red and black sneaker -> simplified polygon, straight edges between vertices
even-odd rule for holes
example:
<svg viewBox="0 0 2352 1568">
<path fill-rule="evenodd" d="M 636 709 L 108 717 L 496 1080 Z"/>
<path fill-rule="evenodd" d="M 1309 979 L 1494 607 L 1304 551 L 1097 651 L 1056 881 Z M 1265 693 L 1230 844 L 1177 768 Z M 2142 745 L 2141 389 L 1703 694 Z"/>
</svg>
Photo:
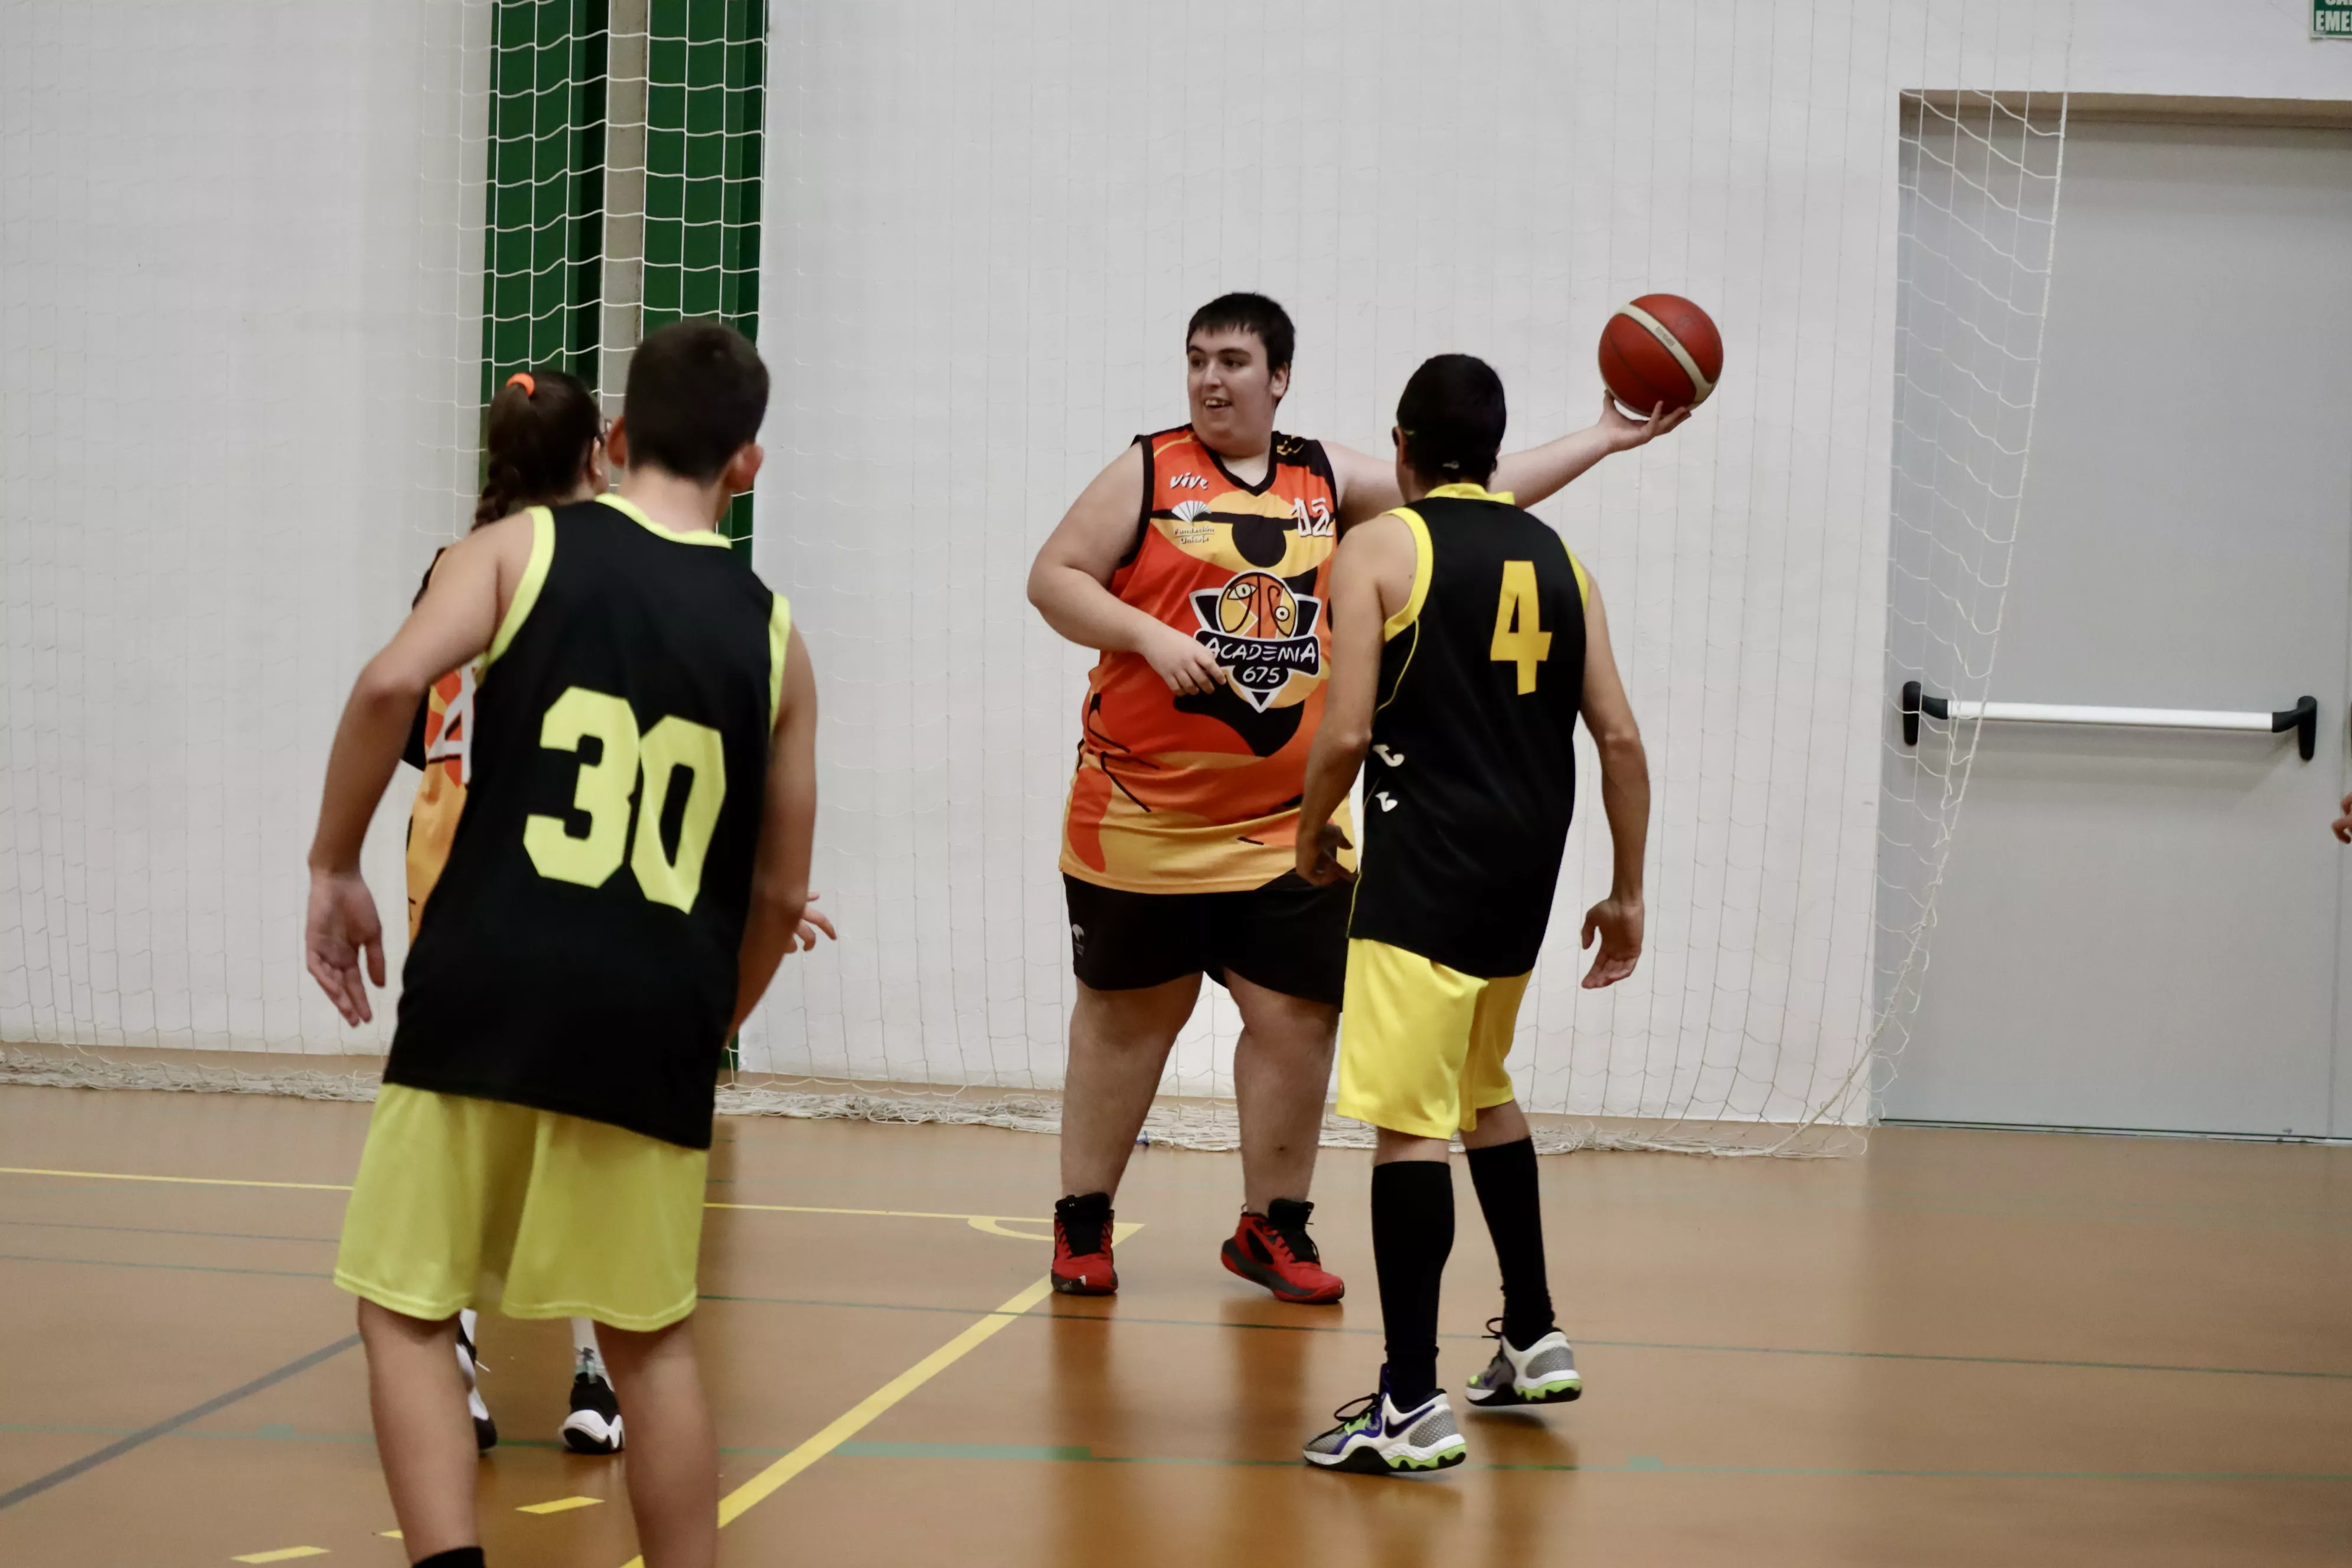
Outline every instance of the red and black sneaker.
<svg viewBox="0 0 2352 1568">
<path fill-rule="evenodd" d="M 1339 1301 L 1344 1294 L 1344 1281 L 1319 1266 L 1319 1251 L 1306 1229 L 1314 1205 L 1307 1201 L 1284 1198 L 1273 1201 L 1265 1216 L 1244 1210 L 1234 1236 L 1223 1245 L 1222 1257 L 1225 1268 L 1268 1289 L 1277 1300 L 1300 1304 L 1326 1304 Z"/>
<path fill-rule="evenodd" d="M 1118 1281 L 1113 1263 L 1111 1243 L 1113 1213 L 1108 1194 L 1097 1193 L 1063 1197 L 1055 1205 L 1055 1255 L 1050 1276 L 1052 1289 L 1058 1293 L 1076 1295 L 1109 1295 L 1117 1292 Z"/>
</svg>

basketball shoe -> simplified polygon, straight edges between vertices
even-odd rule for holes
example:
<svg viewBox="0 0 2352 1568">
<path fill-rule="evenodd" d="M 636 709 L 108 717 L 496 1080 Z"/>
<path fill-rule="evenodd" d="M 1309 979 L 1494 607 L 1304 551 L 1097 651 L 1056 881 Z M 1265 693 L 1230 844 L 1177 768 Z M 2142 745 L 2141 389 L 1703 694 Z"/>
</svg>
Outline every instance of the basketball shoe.
<svg viewBox="0 0 2352 1568">
<path fill-rule="evenodd" d="M 577 1352 L 577 1368 L 571 1393 L 570 1412 L 559 1431 L 562 1440 L 573 1452 L 590 1455 L 607 1455 L 620 1451 L 625 1446 L 624 1422 L 614 1393 L 596 1352 L 583 1349 Z"/>
<path fill-rule="evenodd" d="M 1319 1250 L 1306 1230 L 1314 1205 L 1309 1202 L 1286 1198 L 1273 1200 L 1265 1216 L 1244 1210 L 1234 1235 L 1222 1246 L 1222 1259 L 1228 1271 L 1265 1288 L 1278 1300 L 1299 1304 L 1326 1304 L 1339 1301 L 1344 1294 L 1344 1281 L 1319 1266 Z"/>
<path fill-rule="evenodd" d="M 1581 1384 L 1570 1344 L 1557 1329 L 1539 1337 L 1525 1349 L 1514 1347 L 1502 1331 L 1500 1318 L 1488 1321 L 1488 1335 L 1496 1341 L 1496 1352 L 1487 1366 L 1469 1380 L 1465 1393 L 1471 1405 L 1483 1408 L 1570 1402 L 1580 1396 Z"/>
<path fill-rule="evenodd" d="M 1052 1289 L 1058 1293 L 1076 1295 L 1108 1295 L 1117 1293 L 1118 1282 L 1112 1255 L 1113 1213 L 1108 1194 L 1098 1193 L 1062 1197 L 1055 1206 L 1055 1254 L 1050 1275 Z"/>
<path fill-rule="evenodd" d="M 478 1388 L 478 1366 L 474 1336 L 478 1321 L 478 1312 L 470 1308 L 460 1311 L 457 1344 L 457 1356 L 467 1393 L 468 1408 L 474 1426 L 478 1452 L 487 1452 L 497 1445 L 498 1438 L 497 1427 Z"/>
<path fill-rule="evenodd" d="M 1307 1441 L 1301 1453 L 1306 1461 L 1319 1468 L 1367 1474 L 1388 1475 L 1437 1470 L 1461 1464 L 1466 1457 L 1466 1444 L 1459 1431 L 1445 1394 L 1441 1390 L 1410 1411 L 1400 1411 L 1390 1396 L 1385 1365 L 1379 1390 L 1333 1412 L 1339 1426 Z"/>
</svg>

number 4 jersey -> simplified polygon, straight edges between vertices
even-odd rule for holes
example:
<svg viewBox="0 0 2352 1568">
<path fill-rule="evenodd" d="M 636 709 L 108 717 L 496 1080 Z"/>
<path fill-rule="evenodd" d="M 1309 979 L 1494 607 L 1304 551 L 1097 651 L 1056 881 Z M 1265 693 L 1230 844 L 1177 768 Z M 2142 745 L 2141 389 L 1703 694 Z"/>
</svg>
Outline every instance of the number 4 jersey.
<svg viewBox="0 0 2352 1568">
<path fill-rule="evenodd" d="M 1415 535 L 1416 568 L 1410 603 L 1386 623 L 1380 693 L 1363 785 L 1364 848 L 1349 934 L 1409 951 L 1468 975 L 1496 979 L 1531 971 L 1544 938 L 1574 803 L 1573 735 L 1584 678 L 1586 574 L 1557 534 L 1539 520 L 1476 485 L 1449 484 L 1399 512 Z"/>
<path fill-rule="evenodd" d="M 730 1025 L 790 612 L 719 534 L 670 532 L 617 496 L 534 513 L 530 560 L 477 678 L 465 805 L 409 957 L 385 1081 L 563 1112 L 697 1149 L 711 1142 L 713 1087 Z"/>
</svg>

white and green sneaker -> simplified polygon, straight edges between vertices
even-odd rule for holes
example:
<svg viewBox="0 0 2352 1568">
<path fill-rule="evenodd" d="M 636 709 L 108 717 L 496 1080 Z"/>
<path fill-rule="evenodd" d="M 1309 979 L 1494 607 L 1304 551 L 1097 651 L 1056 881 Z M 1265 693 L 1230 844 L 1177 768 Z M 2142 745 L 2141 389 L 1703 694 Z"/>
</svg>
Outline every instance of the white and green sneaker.
<svg viewBox="0 0 2352 1568">
<path fill-rule="evenodd" d="M 1486 1408 L 1571 1402 L 1580 1396 L 1581 1383 L 1570 1342 L 1555 1329 L 1524 1349 L 1514 1347 L 1501 1331 L 1499 1319 L 1487 1326 L 1498 1348 L 1486 1368 L 1469 1380 L 1465 1394 L 1473 1406 Z"/>
<path fill-rule="evenodd" d="M 1462 1464 L 1467 1449 L 1443 1390 L 1411 1411 L 1401 1411 L 1388 1395 L 1385 1367 L 1380 1390 L 1334 1412 L 1339 1426 L 1311 1439 L 1301 1451 L 1306 1462 L 1320 1468 L 1364 1474 L 1389 1475 L 1431 1472 Z"/>
</svg>

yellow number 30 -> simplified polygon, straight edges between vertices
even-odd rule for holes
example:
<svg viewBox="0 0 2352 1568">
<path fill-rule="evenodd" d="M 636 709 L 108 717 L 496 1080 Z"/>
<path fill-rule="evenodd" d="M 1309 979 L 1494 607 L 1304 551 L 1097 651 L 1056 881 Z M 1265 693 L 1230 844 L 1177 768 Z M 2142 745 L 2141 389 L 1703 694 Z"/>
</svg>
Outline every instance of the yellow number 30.
<svg viewBox="0 0 2352 1568">
<path fill-rule="evenodd" d="M 576 752 L 588 737 L 601 742 L 602 756 L 581 766 L 572 804 L 590 819 L 586 837 L 572 837 L 562 817 L 533 813 L 526 821 L 523 844 L 541 876 L 592 888 L 603 886 L 627 858 L 645 898 L 691 912 L 726 790 L 722 740 L 716 729 L 667 716 L 641 736 L 630 704 L 617 697 L 574 686 L 551 706 L 542 722 L 541 743 L 544 749 Z M 677 852 L 674 859 L 664 851 L 661 827 L 676 773 L 681 768 L 688 773 Z M 644 784 L 633 847 L 629 843 L 630 804 L 642 773 Z"/>
<path fill-rule="evenodd" d="M 1519 560 L 1505 562 L 1496 625 L 1490 651 L 1492 661 L 1517 664 L 1517 693 L 1524 695 L 1536 691 L 1538 665 L 1547 660 L 1553 635 L 1541 627 L 1538 586 L 1533 561 Z"/>
</svg>

